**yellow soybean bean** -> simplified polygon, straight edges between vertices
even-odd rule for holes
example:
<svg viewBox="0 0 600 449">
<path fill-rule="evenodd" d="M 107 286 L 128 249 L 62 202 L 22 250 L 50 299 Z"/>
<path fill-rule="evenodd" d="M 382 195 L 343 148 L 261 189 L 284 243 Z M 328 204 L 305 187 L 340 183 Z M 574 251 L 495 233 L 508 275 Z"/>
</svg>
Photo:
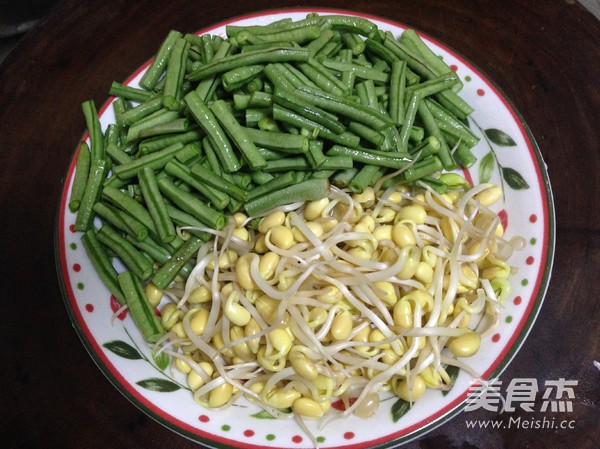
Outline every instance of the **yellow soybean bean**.
<svg viewBox="0 0 600 449">
<path fill-rule="evenodd" d="M 396 217 L 398 221 L 407 220 L 413 222 L 416 224 L 424 224 L 426 221 L 427 213 L 424 207 L 418 204 L 411 204 L 413 205 L 408 205 L 401 208 Z"/>
<path fill-rule="evenodd" d="M 258 228 L 259 232 L 265 234 L 272 228 L 276 226 L 280 226 L 284 224 L 286 217 L 284 211 L 276 211 L 262 218 L 259 223 Z"/>
<path fill-rule="evenodd" d="M 260 234 L 262 235 L 259 235 L 255 242 L 254 249 L 255 253 L 263 254 L 269 251 L 269 249 L 266 244 L 266 239 L 265 234 Z"/>
<path fill-rule="evenodd" d="M 233 392 L 233 386 L 225 381 L 224 383 L 219 385 L 210 391 L 209 396 L 208 406 L 212 408 L 220 407 L 224 405 L 231 399 Z"/>
<path fill-rule="evenodd" d="M 253 255 L 254 254 L 246 254 L 241 256 L 237 260 L 235 270 L 237 280 L 239 284 L 243 289 L 248 290 L 252 290 L 257 288 L 256 284 L 253 279 L 250 273 L 250 265 Z"/>
<path fill-rule="evenodd" d="M 177 322 L 181 320 L 184 314 L 174 303 L 169 303 L 162 307 L 161 312 L 161 324 L 165 330 L 170 330 Z"/>
<path fill-rule="evenodd" d="M 313 381 L 315 386 L 317 390 L 317 394 L 319 398 L 328 398 L 332 396 L 333 392 L 334 384 L 334 380 L 330 377 L 322 374 L 318 374 L 318 375 Z"/>
<path fill-rule="evenodd" d="M 501 198 L 503 193 L 500 187 L 496 185 L 489 187 L 475 195 L 475 199 L 484 206 L 488 207 L 492 205 Z"/>
<path fill-rule="evenodd" d="M 293 368 L 296 373 L 306 379 L 310 380 L 314 380 L 318 375 L 318 371 L 314 363 L 309 359 L 302 352 L 292 349 L 288 357 Z"/>
<path fill-rule="evenodd" d="M 318 238 L 322 236 L 324 232 L 323 231 L 323 226 L 318 222 L 307 222 L 306 225 L 309 229 L 312 234 Z M 295 241 L 302 243 L 309 241 L 307 236 L 297 227 L 292 227 L 292 233 Z"/>
<path fill-rule="evenodd" d="M 253 336 L 259 334 L 262 330 L 258 322 L 253 318 L 251 318 L 244 328 L 244 336 L 247 337 Z M 260 339 L 261 338 L 257 337 L 246 342 L 251 351 L 255 354 L 258 350 L 260 346 Z"/>
<path fill-rule="evenodd" d="M 328 315 L 327 311 L 323 308 L 319 307 L 314 307 L 309 311 L 308 320 L 308 324 L 311 328 L 315 328 L 323 324 L 327 319 Z"/>
<path fill-rule="evenodd" d="M 324 289 L 322 293 L 315 297 L 320 301 L 329 304 L 335 304 L 340 301 L 343 297 L 342 293 L 337 286 L 330 285 Z"/>
<path fill-rule="evenodd" d="M 486 279 L 503 278 L 508 278 L 511 272 L 511 269 L 509 265 L 500 261 L 495 262 L 498 265 L 488 268 L 484 269 L 481 273 L 481 277 Z"/>
<path fill-rule="evenodd" d="M 244 326 L 250 321 L 251 315 L 249 311 L 237 302 L 239 299 L 239 294 L 237 291 L 233 291 L 228 296 L 223 308 L 224 315 L 233 323 L 238 326 Z"/>
<path fill-rule="evenodd" d="M 378 258 L 379 262 L 386 262 L 390 264 L 393 264 L 397 259 L 397 254 L 395 250 L 391 248 L 382 248 L 381 252 Z"/>
<path fill-rule="evenodd" d="M 278 301 L 266 295 L 261 295 L 255 302 L 255 306 L 257 310 L 262 317 L 268 324 L 272 324 L 276 318 L 277 310 L 279 303 Z"/>
<path fill-rule="evenodd" d="M 468 249 L 466 253 L 470 255 L 474 255 L 478 254 L 480 256 L 474 261 L 478 262 L 486 258 L 490 253 L 490 249 L 489 245 L 486 245 L 482 250 L 481 246 L 482 242 L 480 241 L 475 241 Z"/>
<path fill-rule="evenodd" d="M 266 346 L 262 346 L 259 350 L 256 355 L 256 359 L 260 366 L 267 370 L 272 372 L 276 372 L 281 371 L 285 367 L 287 360 L 285 357 L 282 357 L 275 359 L 266 355 Z"/>
<path fill-rule="evenodd" d="M 352 199 L 357 202 L 362 204 L 364 206 L 369 207 L 373 204 L 375 199 L 375 195 L 374 191 L 372 187 L 366 187 L 362 193 L 356 193 L 352 194 Z"/>
<path fill-rule="evenodd" d="M 187 334 L 184 329 L 181 321 L 180 321 L 176 323 L 171 327 L 170 331 L 174 333 L 179 337 L 183 339 L 183 338 L 187 338 Z"/>
<path fill-rule="evenodd" d="M 433 268 L 427 263 L 422 261 L 418 263 L 417 268 L 415 272 L 415 278 L 421 282 L 426 285 L 430 283 L 433 279 Z"/>
<path fill-rule="evenodd" d="M 231 266 L 235 263 L 238 258 L 238 254 L 232 250 L 227 250 L 222 254 L 218 256 L 217 263 L 219 269 L 223 269 L 227 268 Z M 213 259 L 207 266 L 208 269 L 214 269 L 215 265 L 215 261 Z"/>
<path fill-rule="evenodd" d="M 378 242 L 380 242 L 386 240 L 392 240 L 392 234 L 393 226 L 388 224 L 384 224 L 384 225 L 377 226 L 373 231 L 373 235 Z"/>
<path fill-rule="evenodd" d="M 335 226 L 339 224 L 339 222 L 336 218 L 332 217 L 327 217 L 329 218 L 319 219 L 318 223 L 323 227 L 324 234 L 332 230 Z"/>
<path fill-rule="evenodd" d="M 386 364 L 391 365 L 392 365 L 400 360 L 401 355 L 396 354 L 395 350 L 389 349 L 383 349 L 382 352 L 381 361 Z"/>
<path fill-rule="evenodd" d="M 162 290 L 157 287 L 154 283 L 150 282 L 145 286 L 145 292 L 149 302 L 154 307 L 159 305 L 163 296 Z"/>
<path fill-rule="evenodd" d="M 432 309 L 434 300 L 432 295 L 428 291 L 417 289 L 412 290 L 401 298 L 408 301 L 414 301 L 418 302 L 420 307 L 426 311 L 430 311 Z"/>
<path fill-rule="evenodd" d="M 286 250 L 293 246 L 295 242 L 294 237 L 292 231 L 288 228 L 282 225 L 277 225 L 270 228 L 266 236 L 267 239 L 274 245 L 282 250 Z"/>
<path fill-rule="evenodd" d="M 192 291 L 188 297 L 188 302 L 191 304 L 199 304 L 209 302 L 212 298 L 212 294 L 210 289 L 204 285 L 202 285 Z"/>
<path fill-rule="evenodd" d="M 422 397 L 426 390 L 426 385 L 424 381 L 420 375 L 416 375 L 412 380 L 412 385 L 409 385 L 409 382 L 405 379 L 400 380 L 393 383 L 393 389 L 397 396 L 404 400 L 409 402 L 413 402 L 417 400 Z"/>
<path fill-rule="evenodd" d="M 353 229 L 353 232 L 366 233 L 370 233 L 368 225 L 359 221 L 360 222 L 356 223 Z"/>
<path fill-rule="evenodd" d="M 397 277 L 401 279 L 409 279 L 413 277 L 417 269 L 420 259 L 421 253 L 420 249 L 416 246 L 408 246 L 402 249 L 401 258 L 405 253 L 406 257 L 406 262 L 403 268 L 397 273 Z"/>
<path fill-rule="evenodd" d="M 317 419 L 322 417 L 325 413 L 323 409 L 318 402 L 310 398 L 305 397 L 301 397 L 296 399 L 293 403 L 292 408 L 294 412 L 303 417 Z"/>
<path fill-rule="evenodd" d="M 414 233 L 405 223 L 399 222 L 393 226 L 392 232 L 391 232 L 394 243 L 401 248 L 411 245 L 416 245 L 416 238 Z"/>
<path fill-rule="evenodd" d="M 245 241 L 249 241 L 249 232 L 246 228 L 242 227 L 241 228 L 237 228 L 233 230 L 233 235 L 238 238 Z"/>
<path fill-rule="evenodd" d="M 238 228 L 244 225 L 244 224 L 248 218 L 248 216 L 241 212 L 236 212 L 238 213 L 233 214 L 233 218 L 235 222 L 236 227 L 238 227 Z"/>
<path fill-rule="evenodd" d="M 384 342 L 386 339 L 385 335 L 378 329 L 373 329 L 369 335 L 369 342 L 375 343 L 380 342 Z M 377 348 L 382 349 L 389 349 L 391 344 L 387 343 L 383 343 L 379 345 L 378 344 Z"/>
<path fill-rule="evenodd" d="M 470 265 L 464 264 L 461 269 L 462 275 L 460 278 L 460 283 L 466 287 L 471 289 L 475 289 L 478 284 L 478 276 L 477 274 Z"/>
<path fill-rule="evenodd" d="M 278 280 L 277 287 L 280 291 L 284 291 L 291 287 L 295 281 L 296 280 L 294 277 L 290 276 L 286 276 L 285 274 L 281 274 Z"/>
<path fill-rule="evenodd" d="M 455 236 L 457 236 L 459 231 L 459 227 L 456 221 L 444 215 L 440 221 L 440 228 L 445 238 L 451 243 L 455 243 Z"/>
<path fill-rule="evenodd" d="M 430 246 L 426 246 L 422 249 L 421 256 L 421 260 L 425 262 L 433 268 L 435 268 L 437 264 L 437 255 L 432 251 Z"/>
<path fill-rule="evenodd" d="M 225 348 L 225 344 L 221 332 L 217 332 L 212 338 L 212 342 L 215 348 L 220 351 L 222 355 L 228 358 L 232 358 L 236 355 L 235 354 L 232 348 L 230 347 Z"/>
<path fill-rule="evenodd" d="M 372 258 L 373 254 L 373 250 L 371 250 L 367 247 L 358 246 L 348 250 L 348 254 L 349 254 L 359 259 L 365 260 L 369 260 Z"/>
<path fill-rule="evenodd" d="M 190 368 L 190 371 L 188 372 L 187 381 L 189 388 L 195 391 L 202 387 L 206 382 L 204 377 L 196 371 Z M 207 362 L 200 362 L 199 365 L 202 370 L 208 378 L 213 375 L 214 370 L 211 364 Z"/>
<path fill-rule="evenodd" d="M 335 316 L 332 322 L 330 331 L 333 339 L 337 340 L 341 340 L 345 339 L 349 336 L 352 329 L 352 318 L 351 314 L 347 310 L 343 310 Z"/>
<path fill-rule="evenodd" d="M 433 366 L 429 366 L 419 373 L 419 374 L 424 381 L 427 387 L 432 388 L 439 388 L 442 382 L 442 378 L 438 371 L 433 368 Z"/>
<path fill-rule="evenodd" d="M 225 283 L 220 290 L 220 295 L 223 296 L 227 297 L 234 291 L 235 287 L 233 282 L 227 282 L 229 283 Z"/>
<path fill-rule="evenodd" d="M 389 207 L 383 207 L 380 211 L 378 216 L 376 217 L 375 218 L 376 223 L 389 223 L 393 222 L 396 216 L 396 214 L 395 210 Z"/>
<path fill-rule="evenodd" d="M 276 408 L 280 409 L 284 409 L 292 406 L 297 399 L 301 397 L 301 393 L 294 388 L 285 389 L 281 388 L 277 388 L 267 394 L 266 402 L 270 405 Z"/>
<path fill-rule="evenodd" d="M 257 394 L 260 395 L 264 389 L 265 385 L 266 384 L 262 381 L 255 381 L 248 385 L 248 389 Z"/>
<path fill-rule="evenodd" d="M 480 335 L 474 332 L 468 332 L 468 333 L 452 339 L 448 346 L 449 350 L 453 354 L 457 357 L 469 357 L 477 353 L 480 347 L 481 339 Z"/>
<path fill-rule="evenodd" d="M 271 279 L 274 275 L 276 267 L 280 260 L 280 256 L 276 253 L 272 252 L 267 252 L 260 258 L 259 265 L 259 272 L 262 278 L 267 280 Z"/>
<path fill-rule="evenodd" d="M 277 352 L 277 357 L 281 357 L 287 354 L 290 350 L 292 346 L 292 339 L 289 333 L 286 329 L 281 328 L 277 328 L 268 333 L 268 337 L 273 347 Z"/>
<path fill-rule="evenodd" d="M 305 220 L 312 221 L 321 216 L 325 208 L 330 202 L 328 198 L 322 198 L 324 199 L 314 201 L 310 201 L 306 203 L 303 213 Z"/>
<path fill-rule="evenodd" d="M 232 347 L 237 357 L 246 362 L 254 360 L 254 354 L 248 344 L 249 343 L 244 341 L 233 345 Z M 232 342 L 238 341 L 245 337 L 245 333 L 244 328 L 237 326 L 233 326 L 230 330 L 230 338 Z"/>
<path fill-rule="evenodd" d="M 197 335 L 201 335 L 204 333 L 206 325 L 209 315 L 209 310 L 202 308 L 198 309 L 192 309 L 189 313 L 191 314 L 190 323 L 190 327 L 192 331 Z"/>
<path fill-rule="evenodd" d="M 367 325 L 366 325 L 356 333 L 352 338 L 353 341 L 364 342 L 368 342 L 369 340 L 369 336 L 371 332 L 371 328 Z"/>
<path fill-rule="evenodd" d="M 399 204 L 402 202 L 403 198 L 402 192 L 398 191 L 394 191 L 387 197 L 387 201 L 388 201 L 394 204 Z"/>
<path fill-rule="evenodd" d="M 192 369 L 190 365 L 184 360 L 183 359 L 179 357 L 175 359 L 174 363 L 177 370 L 185 374 L 188 374 Z"/>
<path fill-rule="evenodd" d="M 376 225 L 375 219 L 370 215 L 365 215 L 359 220 L 358 224 L 359 224 L 365 227 L 369 233 L 373 233 L 375 229 Z"/>
<path fill-rule="evenodd" d="M 400 299 L 395 305 L 393 311 L 393 315 L 394 323 L 399 326 L 405 328 L 411 328 L 413 325 L 413 315 L 412 308 L 409 301 L 405 299 Z"/>
<path fill-rule="evenodd" d="M 388 281 L 377 281 L 373 284 L 376 288 L 375 292 L 378 297 L 389 306 L 394 306 L 398 299 L 394 285 Z"/>
</svg>

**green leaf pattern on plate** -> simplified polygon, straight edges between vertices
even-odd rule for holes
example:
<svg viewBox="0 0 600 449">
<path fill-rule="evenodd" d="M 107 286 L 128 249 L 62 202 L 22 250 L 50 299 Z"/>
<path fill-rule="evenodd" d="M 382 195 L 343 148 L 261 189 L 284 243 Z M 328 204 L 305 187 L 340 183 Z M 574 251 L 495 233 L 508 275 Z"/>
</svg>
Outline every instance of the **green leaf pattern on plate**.
<svg viewBox="0 0 600 449">
<path fill-rule="evenodd" d="M 250 415 L 251 417 L 259 419 L 277 419 L 271 414 L 266 410 L 262 410 L 260 411 Z M 286 413 L 291 413 L 292 411 L 291 406 L 290 408 L 282 409 L 281 412 Z"/>
<path fill-rule="evenodd" d="M 156 378 L 149 378 L 136 382 L 136 384 L 144 388 L 152 391 L 161 392 L 171 392 L 176 391 L 180 389 L 179 385 L 171 381 L 166 379 Z"/>
<path fill-rule="evenodd" d="M 171 357 L 167 354 L 163 352 L 156 354 L 151 348 L 149 357 L 145 355 L 141 349 L 137 346 L 125 326 L 124 329 L 132 344 L 126 342 L 121 340 L 114 340 L 105 342 L 102 346 L 120 357 L 131 360 L 142 360 L 150 365 L 160 374 L 166 378 L 150 378 L 135 382 L 140 386 L 152 391 L 163 392 L 171 392 L 176 391 L 182 388 L 189 389 L 189 388 L 177 382 L 162 372 L 170 365 Z"/>
<path fill-rule="evenodd" d="M 493 171 L 495 167 L 495 160 L 494 155 L 491 150 L 481 159 L 478 171 L 479 175 L 479 183 L 486 183 L 490 181 Z"/>
<path fill-rule="evenodd" d="M 504 167 L 499 161 L 496 153 L 494 149 L 494 145 L 505 148 L 518 146 L 515 141 L 508 133 L 496 128 L 491 128 L 483 129 L 477 122 L 473 121 L 475 125 L 483 135 L 490 151 L 481 158 L 478 170 L 479 183 L 486 183 L 490 182 L 495 168 L 499 171 L 503 191 L 505 183 L 510 188 L 514 190 L 524 190 L 530 187 L 522 175 L 516 169 L 509 167 Z"/>
<path fill-rule="evenodd" d="M 104 347 L 119 356 L 127 359 L 134 360 L 143 359 L 143 358 L 137 349 L 125 342 L 120 340 L 113 340 L 115 341 L 110 341 L 103 344 L 103 348 Z"/>
<path fill-rule="evenodd" d="M 393 422 L 398 422 L 402 416 L 403 416 L 409 411 L 411 407 L 411 403 L 403 399 L 399 398 L 392 406 L 390 411 L 391 413 L 391 417 Z"/>
<path fill-rule="evenodd" d="M 498 129 L 493 128 L 485 129 L 485 134 L 489 140 L 499 146 L 506 147 L 512 146 L 516 146 L 516 142 L 506 133 Z"/>
<path fill-rule="evenodd" d="M 512 168 L 508 167 L 502 167 L 501 169 L 503 177 L 505 181 L 512 189 L 517 190 L 523 190 L 529 188 L 528 184 L 519 172 Z"/>
</svg>

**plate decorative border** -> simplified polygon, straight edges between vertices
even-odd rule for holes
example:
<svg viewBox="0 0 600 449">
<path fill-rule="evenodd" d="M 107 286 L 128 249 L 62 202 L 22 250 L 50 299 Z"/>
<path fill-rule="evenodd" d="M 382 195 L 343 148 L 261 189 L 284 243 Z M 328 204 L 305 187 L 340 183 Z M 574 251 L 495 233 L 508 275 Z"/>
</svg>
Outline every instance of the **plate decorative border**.
<svg viewBox="0 0 600 449">
<path fill-rule="evenodd" d="M 296 448 L 313 447 L 310 439 L 297 427 L 291 428 L 284 422 L 273 425 L 273 419 L 244 404 L 232 414 L 225 412 L 211 412 L 194 403 L 183 379 L 169 370 L 163 357 L 153 357 L 125 312 L 114 318 L 117 306 L 90 267 L 74 227 L 74 215 L 68 211 L 68 198 L 75 168 L 76 150 L 65 178 L 58 212 L 55 243 L 57 269 L 66 307 L 76 331 L 92 358 L 113 385 L 135 405 L 164 426 L 189 439 L 216 448 Z M 499 88 L 474 65 L 451 48 L 420 32 L 427 43 L 449 58 L 448 62 L 464 82 L 469 102 L 487 101 L 498 109 L 484 115 L 475 107 L 477 120 L 469 120 L 472 127 L 482 138 L 477 148 L 478 165 L 463 172 L 467 179 L 479 182 L 497 182 L 505 186 L 505 197 L 499 213 L 508 234 L 523 236 L 529 244 L 509 261 L 519 267 L 519 271 L 511 280 L 513 290 L 498 330 L 482 343 L 487 348 L 478 364 L 484 367 L 482 379 L 497 378 L 517 353 L 530 331 L 542 305 L 551 275 L 555 241 L 555 220 L 551 187 L 545 164 L 534 138 L 520 114 Z M 420 436 L 460 413 L 464 407 L 471 379 L 461 372 L 450 394 L 443 398 L 441 407 L 416 404 L 412 418 L 409 413 L 399 420 L 394 414 L 393 401 L 384 402 L 372 420 L 377 420 L 378 426 L 369 426 L 369 421 L 353 417 L 321 430 L 309 423 L 321 447 L 382 448 L 405 443 Z M 288 16 L 298 19 L 309 13 L 355 15 L 374 21 L 383 29 L 402 30 L 408 26 L 384 18 L 347 10 L 312 8 L 290 8 L 262 11 L 233 18 L 199 30 L 197 34 L 223 32 L 226 25 L 239 22 L 265 23 Z M 528 204 L 529 209 L 506 212 L 503 204 Z M 111 97 L 99 110 L 102 121 L 110 114 Z M 150 61 L 133 74 L 126 82 L 135 84 Z M 501 124 L 495 120 L 502 115 L 510 120 Z M 173 405 L 187 404 L 175 413 Z M 524 166 L 514 165 L 515 161 L 528 163 Z M 440 397 L 432 399 L 434 404 L 440 404 Z"/>
</svg>

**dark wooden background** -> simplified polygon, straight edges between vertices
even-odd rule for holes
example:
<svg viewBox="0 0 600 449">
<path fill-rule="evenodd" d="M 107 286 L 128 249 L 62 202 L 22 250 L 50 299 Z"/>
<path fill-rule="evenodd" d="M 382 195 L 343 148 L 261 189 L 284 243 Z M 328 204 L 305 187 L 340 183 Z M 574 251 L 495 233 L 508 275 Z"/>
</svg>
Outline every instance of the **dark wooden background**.
<svg viewBox="0 0 600 449">
<path fill-rule="evenodd" d="M 220 0 L 215 2 L 184 0 L 95 0 L 91 1 L 63 0 L 27 35 L 0 67 L 0 273 L 3 287 L 0 302 L 1 381 L 0 386 L 0 446 L 7 448 L 190 448 L 199 447 L 148 418 L 112 387 L 88 355 L 68 319 L 55 269 L 54 234 L 61 183 L 74 149 L 85 127 L 79 104 L 89 97 L 104 104 L 111 80 L 123 80 L 151 56 L 170 28 L 192 32 L 217 21 L 256 10 L 288 6 L 320 6 L 348 8 L 393 19 L 431 34 L 462 53 L 498 83 L 524 117 L 537 140 L 550 172 L 556 208 L 557 236 L 555 262 L 551 284 L 537 323 L 503 378 L 576 379 L 574 410 L 567 418 L 575 420 L 575 430 L 467 430 L 463 414 L 405 447 L 414 448 L 492 449 L 501 448 L 600 448 L 600 372 L 592 363 L 600 358 L 600 207 L 600 21 L 575 1 L 546 0 L 400 1 L 387 0 L 325 1 Z M 470 412 L 469 419 L 496 418 L 495 414 L 482 410 Z"/>
</svg>

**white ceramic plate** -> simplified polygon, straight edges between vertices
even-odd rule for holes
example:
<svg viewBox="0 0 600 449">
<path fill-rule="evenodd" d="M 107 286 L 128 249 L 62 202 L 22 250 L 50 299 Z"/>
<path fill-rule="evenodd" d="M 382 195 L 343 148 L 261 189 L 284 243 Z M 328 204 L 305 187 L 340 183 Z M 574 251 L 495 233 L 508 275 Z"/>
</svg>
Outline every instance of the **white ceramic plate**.
<svg viewBox="0 0 600 449">
<path fill-rule="evenodd" d="M 243 402 L 225 411 L 210 411 L 195 403 L 183 377 L 160 366 L 151 355 L 128 313 L 113 321 L 114 302 L 94 271 L 80 242 L 80 234 L 74 231 L 75 216 L 67 208 L 75 164 L 74 158 L 67 173 L 60 205 L 57 235 L 58 268 L 68 310 L 74 325 L 89 353 L 108 378 L 128 399 L 154 419 L 183 436 L 211 447 L 257 447 L 300 448 L 312 447 L 311 439 L 292 421 L 267 419 L 256 406 Z M 499 210 L 508 236 L 519 235 L 527 240 L 528 246 L 509 261 L 519 269 L 512 278 L 512 291 L 496 331 L 483 340 L 481 351 L 468 362 L 485 379 L 499 376 L 521 346 L 532 326 L 543 300 L 550 276 L 554 246 L 554 213 L 548 176 L 540 153 L 522 118 L 502 92 L 472 64 L 452 50 L 426 36 L 422 37 L 458 73 L 464 84 L 461 96 L 475 108 L 470 123 L 473 130 L 482 137 L 474 153 L 492 164 L 491 181 L 504 185 L 505 199 Z M 429 390 L 408 413 L 396 421 L 392 411 L 393 399 L 384 400 L 375 416 L 365 419 L 351 417 L 320 429 L 315 421 L 307 423 L 322 448 L 346 447 L 361 448 L 397 445 L 419 436 L 459 413 L 464 407 L 471 378 L 462 372 L 451 391 L 445 396 L 438 391 Z M 285 17 L 300 20 L 310 12 L 325 14 L 341 11 L 307 9 L 293 9 L 258 13 L 230 20 L 198 32 L 224 35 L 226 24 L 266 24 Z M 363 16 L 373 21 L 381 28 L 399 35 L 404 26 L 379 17 Z M 114 120 L 109 100 L 100 113 L 103 129 Z M 481 173 L 477 165 L 464 174 L 478 184 Z M 147 64 L 128 79 L 128 84 L 136 85 Z"/>
</svg>

